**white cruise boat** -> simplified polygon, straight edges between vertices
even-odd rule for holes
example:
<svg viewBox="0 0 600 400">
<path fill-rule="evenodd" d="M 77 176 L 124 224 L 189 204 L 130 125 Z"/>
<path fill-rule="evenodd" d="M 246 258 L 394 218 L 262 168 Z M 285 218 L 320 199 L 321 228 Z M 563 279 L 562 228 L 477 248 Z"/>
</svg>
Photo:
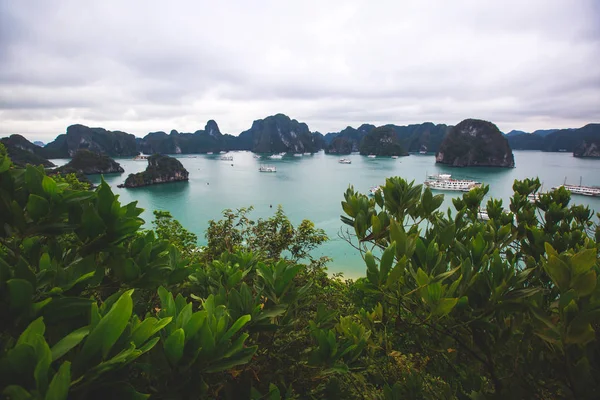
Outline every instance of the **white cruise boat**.
<svg viewBox="0 0 600 400">
<path fill-rule="evenodd" d="M 309 152 L 306 152 L 302 154 L 306 156 L 308 155 L 312 155 L 313 154 Z"/>
<path fill-rule="evenodd" d="M 396 155 L 391 156 L 392 159 L 396 159 L 400 158 Z"/>
<path fill-rule="evenodd" d="M 224 155 L 220 157 L 221 160 L 228 161 L 233 161 L 233 156 L 229 155 Z"/>
<path fill-rule="evenodd" d="M 148 155 L 140 154 L 133 158 L 134 161 L 144 161 L 148 160 L 149 156 Z"/>
<path fill-rule="evenodd" d="M 563 187 L 569 191 L 573 194 L 594 197 L 600 197 L 600 187 L 588 186 L 582 186 L 582 178 L 580 178 L 580 185 L 572 185 L 566 184 L 566 177 L 564 184 L 557 187 L 552 188 L 553 190 L 558 188 Z"/>
<path fill-rule="evenodd" d="M 302 157 L 303 155 L 303 153 L 296 153 L 295 152 L 294 157 Z"/>
<path fill-rule="evenodd" d="M 370 154 L 369 153 L 368 158 L 376 158 L 376 155 L 372 154 Z"/>
<path fill-rule="evenodd" d="M 281 154 L 274 154 L 268 157 L 271 159 L 282 159 L 283 157 L 283 155 Z"/>
<path fill-rule="evenodd" d="M 489 219 L 490 219 L 486 209 L 480 209 L 477 216 L 480 221 L 489 221 Z"/>
<path fill-rule="evenodd" d="M 205 154 L 209 155 L 213 155 L 213 152 L 208 152 Z"/>
<path fill-rule="evenodd" d="M 573 194 L 577 195 L 581 195 L 593 197 L 600 197 L 600 187 L 595 187 L 576 185 L 570 185 L 564 184 L 552 189 L 556 189 L 560 187 L 563 187 L 569 191 Z"/>
<path fill-rule="evenodd" d="M 434 190 L 459 191 L 469 191 L 474 188 L 479 187 L 483 184 L 472 180 L 462 180 L 452 179 L 450 174 L 440 174 L 438 175 L 430 175 L 424 183 L 424 185 Z"/>
<path fill-rule="evenodd" d="M 220 151 L 220 154 L 225 154 L 228 152 L 224 151 Z"/>
<path fill-rule="evenodd" d="M 259 168 L 259 172 L 276 172 L 276 167 L 274 166 L 265 165 L 261 165 Z"/>
<path fill-rule="evenodd" d="M 351 160 L 346 158 L 340 158 L 338 162 L 342 164 L 351 164 Z"/>
</svg>

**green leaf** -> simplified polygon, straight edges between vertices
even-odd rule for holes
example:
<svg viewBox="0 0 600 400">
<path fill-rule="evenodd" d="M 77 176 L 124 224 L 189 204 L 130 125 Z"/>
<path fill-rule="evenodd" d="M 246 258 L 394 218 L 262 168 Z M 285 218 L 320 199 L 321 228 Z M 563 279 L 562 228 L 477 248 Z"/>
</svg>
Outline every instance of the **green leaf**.
<svg viewBox="0 0 600 400">
<path fill-rule="evenodd" d="M 148 317 L 137 326 L 133 331 L 131 335 L 131 341 L 137 346 L 135 347 L 140 347 L 144 343 L 154 334 L 162 329 L 166 326 L 172 321 L 172 317 L 163 318 L 159 320 L 153 317 Z"/>
<path fill-rule="evenodd" d="M 188 321 L 183 328 L 184 330 L 186 339 L 189 340 L 193 338 L 197 333 L 205 320 L 207 315 L 206 311 L 198 311 L 192 315 Z"/>
<path fill-rule="evenodd" d="M 6 396 L 7 399 L 14 400 L 24 400 L 33 399 L 32 395 L 28 392 L 22 387 L 17 385 L 9 385 L 3 390 L 2 394 Z"/>
<path fill-rule="evenodd" d="M 176 329 L 165 341 L 164 344 L 165 353 L 169 361 L 172 365 L 176 365 L 183 355 L 183 351 L 185 342 L 185 334 L 183 328 Z"/>
<path fill-rule="evenodd" d="M 596 249 L 585 249 L 580 251 L 571 257 L 570 261 L 573 268 L 572 271 L 574 276 L 586 273 L 596 262 Z"/>
<path fill-rule="evenodd" d="M 89 334 L 90 328 L 89 326 L 85 326 L 70 333 L 53 346 L 51 350 L 52 356 L 52 360 L 55 361 L 61 357 L 65 354 L 70 350 L 76 346 Z"/>
<path fill-rule="evenodd" d="M 102 318 L 91 332 L 84 345 L 80 357 L 82 363 L 86 363 L 99 352 L 101 351 L 104 359 L 112 347 L 124 331 L 130 318 L 132 313 L 133 303 L 131 297 L 132 289 L 120 295 L 121 296 L 106 315 Z"/>
<path fill-rule="evenodd" d="M 29 324 L 27 328 L 21 333 L 17 342 L 17 345 L 24 344 L 32 344 L 36 336 L 44 336 L 45 330 L 45 325 L 41 316 Z"/>
<path fill-rule="evenodd" d="M 220 339 L 218 343 L 222 344 L 226 343 L 229 339 L 245 325 L 251 320 L 251 316 L 249 315 L 244 315 L 240 317 L 236 320 L 236 321 L 225 333 Z"/>
<path fill-rule="evenodd" d="M 37 362 L 34 373 L 37 389 L 42 393 L 46 391 L 48 384 L 48 373 L 50 365 L 52 361 L 52 355 L 49 347 L 43 336 L 39 335 L 35 335 L 33 339 L 32 344 L 36 352 Z"/>
<path fill-rule="evenodd" d="M 47 200 L 39 196 L 34 194 L 30 194 L 26 207 L 27 211 L 34 222 L 36 222 L 48 213 L 50 206 Z"/>
<path fill-rule="evenodd" d="M 26 280 L 22 279 L 11 279 L 6 282 L 8 290 L 9 298 L 9 305 L 10 309 L 19 312 L 23 312 L 30 307 L 33 299 L 33 288 L 30 282 Z"/>
<path fill-rule="evenodd" d="M 42 187 L 44 191 L 45 192 L 51 196 L 54 196 L 57 192 L 58 188 L 56 183 L 53 179 L 48 176 L 44 176 L 42 180 Z"/>
<path fill-rule="evenodd" d="M 47 400 L 63 400 L 67 399 L 68 394 L 71 381 L 70 367 L 71 363 L 66 360 L 60 367 L 58 371 L 53 378 L 50 384 L 47 392 L 45 398 Z"/>
<path fill-rule="evenodd" d="M 40 258 L 39 265 L 39 269 L 40 271 L 47 270 L 51 268 L 51 262 L 50 257 L 48 253 L 43 253 L 41 257 Z"/>
<path fill-rule="evenodd" d="M 586 273 L 577 275 L 572 279 L 571 284 L 571 288 L 575 290 L 578 296 L 581 297 L 587 296 L 593 293 L 596 287 L 597 283 L 597 276 L 595 270 L 588 270 Z"/>
<path fill-rule="evenodd" d="M 554 255 L 550 255 L 547 262 L 543 264 L 546 271 L 552 280 L 557 286 L 561 291 L 565 291 L 569 286 L 570 279 L 569 268 L 564 262 Z"/>
<path fill-rule="evenodd" d="M 452 311 L 452 310 L 456 305 L 459 299 L 457 298 L 443 298 L 445 299 L 441 299 L 433 311 L 434 315 L 442 317 L 446 315 Z"/>
<path fill-rule="evenodd" d="M 368 251 L 365 255 L 365 260 L 367 267 L 367 279 L 373 284 L 377 286 L 378 286 L 379 282 L 378 275 L 379 277 L 379 273 L 376 262 L 374 257 L 370 251 Z"/>
<path fill-rule="evenodd" d="M 379 282 L 385 282 L 393 263 L 396 250 L 396 242 L 392 242 L 385 250 L 382 255 L 380 263 L 379 278 Z"/>
<path fill-rule="evenodd" d="M 245 364 L 249 362 L 253 356 L 256 351 L 258 346 L 252 346 L 243 349 L 237 353 L 233 356 L 229 358 L 224 359 L 214 364 L 209 368 L 205 371 L 210 373 L 222 371 L 230 369 L 235 366 Z"/>
</svg>

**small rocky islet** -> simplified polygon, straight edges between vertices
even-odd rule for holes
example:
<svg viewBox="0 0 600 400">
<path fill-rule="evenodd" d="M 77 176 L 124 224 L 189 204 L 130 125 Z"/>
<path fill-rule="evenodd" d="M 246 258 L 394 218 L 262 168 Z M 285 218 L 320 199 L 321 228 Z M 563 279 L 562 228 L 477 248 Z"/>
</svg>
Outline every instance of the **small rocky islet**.
<svg viewBox="0 0 600 400">
<path fill-rule="evenodd" d="M 148 165 L 145 171 L 138 173 L 129 175 L 123 184 L 117 186 L 123 188 L 133 188 L 166 183 L 184 181 L 188 181 L 189 177 L 189 172 L 183 166 L 180 161 L 172 157 L 166 155 L 154 154 L 148 158 Z"/>
</svg>

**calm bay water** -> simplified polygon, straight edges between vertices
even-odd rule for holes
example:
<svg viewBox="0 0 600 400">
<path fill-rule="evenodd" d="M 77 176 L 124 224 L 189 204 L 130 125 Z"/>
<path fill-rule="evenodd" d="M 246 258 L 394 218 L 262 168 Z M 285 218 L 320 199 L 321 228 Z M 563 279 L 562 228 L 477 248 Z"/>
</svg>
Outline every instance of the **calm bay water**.
<svg viewBox="0 0 600 400">
<path fill-rule="evenodd" d="M 315 255 L 327 255 L 334 259 L 329 265 L 330 273 L 343 272 L 344 276 L 354 278 L 365 274 L 364 264 L 357 251 L 339 237 L 342 193 L 351 185 L 366 194 L 370 187 L 384 183 L 387 177 L 398 176 L 422 184 L 427 174 L 449 173 L 458 178 L 471 178 L 490 185 L 489 196 L 502 199 L 506 208 L 512 193 L 513 180 L 538 176 L 546 189 L 564 183 L 578 184 L 581 178 L 584 185 L 600 186 L 600 160 L 574 158 L 570 153 L 545 153 L 534 151 L 514 151 L 516 167 L 512 169 L 490 168 L 451 168 L 435 164 L 434 155 L 413 155 L 397 159 L 385 158 L 370 158 L 358 155 L 344 156 L 352 160 L 352 164 L 338 164 L 338 156 L 319 153 L 311 156 L 295 157 L 287 156 L 280 160 L 255 159 L 251 152 L 232 152 L 235 161 L 222 161 L 219 155 L 176 156 L 190 173 L 189 181 L 132 189 L 122 189 L 115 187 L 124 181 L 128 174 L 143 171 L 148 163 L 129 159 L 118 159 L 126 173 L 106 175 L 105 179 L 120 196 L 122 204 L 137 200 L 145 211 L 142 216 L 149 227 L 152 220 L 152 209 L 167 210 L 189 230 L 198 235 L 200 244 L 204 244 L 204 233 L 210 219 L 220 219 L 222 209 L 255 206 L 251 218 L 269 217 L 280 204 L 292 222 L 297 225 L 303 219 L 310 219 L 331 238 Z M 592 209 L 600 211 L 600 198 L 573 196 L 572 203 L 589 205 Z M 264 163 L 277 166 L 277 173 L 260 173 L 257 168 Z M 451 198 L 461 193 L 443 192 L 445 196 L 443 211 L 452 206 Z M 95 184 L 100 181 L 100 176 L 90 176 Z M 58 166 L 69 160 L 54 160 Z"/>
</svg>

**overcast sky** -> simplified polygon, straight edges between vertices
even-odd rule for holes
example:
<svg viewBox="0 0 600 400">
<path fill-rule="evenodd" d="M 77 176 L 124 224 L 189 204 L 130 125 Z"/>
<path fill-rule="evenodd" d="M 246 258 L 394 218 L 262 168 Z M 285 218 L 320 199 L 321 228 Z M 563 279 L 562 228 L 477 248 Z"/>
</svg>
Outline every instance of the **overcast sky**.
<svg viewBox="0 0 600 400">
<path fill-rule="evenodd" d="M 311 130 L 325 133 L 364 123 L 401 125 L 426 121 L 455 124 L 468 117 L 491 120 L 502 130 L 580 127 L 589 122 L 600 122 L 600 1 L 571 0 L 465 1 L 356 1 L 352 0 L 252 1 L 161 1 L 0 0 L 0 137 L 17 132 L 33 140 L 49 141 L 75 123 L 126 131 L 140 137 L 151 131 L 178 129 L 181 133 L 203 129 L 207 120 L 215 119 L 224 133 L 238 134 L 251 126 L 252 121 L 280 112 L 308 124 Z"/>
</svg>

